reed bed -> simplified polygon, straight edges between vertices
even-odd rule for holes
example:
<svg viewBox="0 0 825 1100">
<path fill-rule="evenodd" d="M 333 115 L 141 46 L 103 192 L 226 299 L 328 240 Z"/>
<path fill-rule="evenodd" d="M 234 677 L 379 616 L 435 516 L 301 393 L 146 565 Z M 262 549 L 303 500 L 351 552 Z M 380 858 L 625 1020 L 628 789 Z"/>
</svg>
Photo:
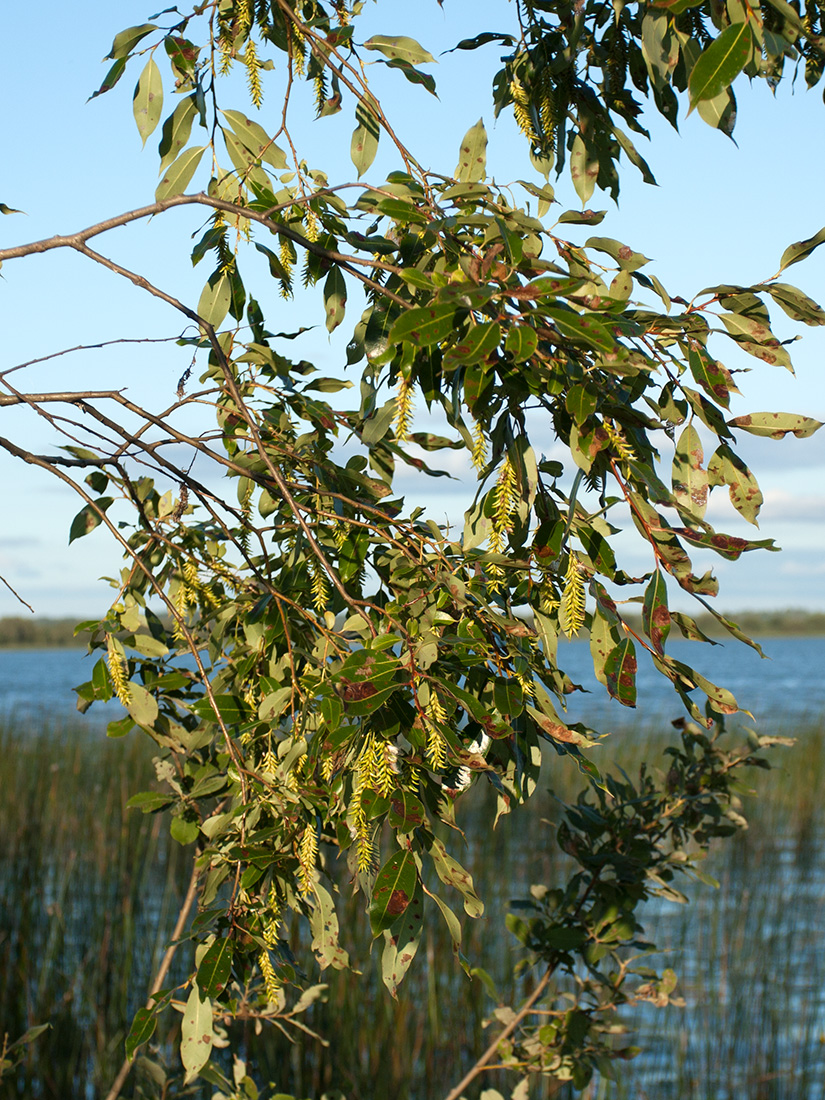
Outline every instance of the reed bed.
<svg viewBox="0 0 825 1100">
<path fill-rule="evenodd" d="M 0 1081 L 0 1097 L 102 1098 L 122 1059 L 124 1036 L 166 945 L 190 873 L 191 853 L 170 840 L 165 819 L 122 810 L 129 795 L 152 785 L 152 746 L 135 737 L 116 743 L 83 728 L 19 729 L 8 721 L 0 730 L 0 1031 L 15 1037 L 36 1023 L 51 1023 L 15 1076 Z M 825 769 L 825 729 L 815 723 L 796 732 L 798 747 L 775 751 L 775 770 L 753 773 L 741 796 L 750 829 L 715 849 L 706 869 L 721 882 L 718 890 L 698 885 L 688 906 L 652 903 L 646 913 L 647 936 L 663 950 L 652 962 L 680 974 L 684 1008 L 630 1010 L 626 1018 L 644 1052 L 621 1070 L 621 1079 L 592 1081 L 584 1100 L 825 1100 L 825 936 L 821 917 L 825 895 L 825 822 L 819 808 Z M 379 983 L 380 943 L 371 954 L 362 897 L 353 898 L 342 884 L 339 912 L 344 942 L 364 976 L 326 971 L 327 995 L 305 1019 L 330 1045 L 306 1037 L 292 1045 L 276 1031 L 237 1028 L 231 1037 L 261 1083 L 272 1082 L 275 1090 L 313 1098 L 338 1088 L 351 1100 L 439 1100 L 490 1038 L 484 1025 L 494 1006 L 478 980 L 471 981 L 456 967 L 444 922 L 432 913 L 418 959 L 394 1004 Z M 526 808 L 503 819 L 493 834 L 482 828 L 492 793 L 479 788 L 459 814 L 469 840 L 463 858 L 489 908 L 484 920 L 465 922 L 465 955 L 490 972 L 504 997 L 511 996 L 512 945 L 502 921 L 510 898 L 524 896 L 531 883 L 563 881 L 566 860 L 553 843 L 559 802 L 543 789 Z M 598 751 L 630 773 L 669 743 L 660 730 L 652 730 Z M 549 759 L 546 780 L 562 801 L 573 797 L 583 781 L 568 758 Z M 124 1096 L 149 1095 L 146 1062 L 126 1087 Z M 152 1059 L 164 1061 L 175 1018 L 154 1039 Z M 530 1093 L 532 1100 L 573 1095 L 538 1081 Z M 495 1074 L 481 1085 L 508 1093 L 505 1075 Z M 211 1098 L 213 1090 L 204 1086 L 186 1094 Z"/>
</svg>

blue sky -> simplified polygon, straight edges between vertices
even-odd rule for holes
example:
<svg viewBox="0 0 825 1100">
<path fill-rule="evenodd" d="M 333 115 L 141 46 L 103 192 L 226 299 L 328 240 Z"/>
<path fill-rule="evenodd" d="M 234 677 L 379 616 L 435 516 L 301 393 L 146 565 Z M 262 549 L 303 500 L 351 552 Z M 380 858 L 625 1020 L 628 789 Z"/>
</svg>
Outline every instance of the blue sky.
<svg viewBox="0 0 825 1100">
<path fill-rule="evenodd" d="M 670 291 L 687 295 L 718 282 L 752 283 L 775 273 L 784 246 L 825 226 L 822 190 L 825 113 L 820 92 L 806 93 L 801 75 L 794 95 L 784 87 L 774 99 L 765 86 L 739 88 L 738 148 L 695 116 L 681 120 L 681 134 L 652 118 L 653 145 L 643 149 L 661 186 L 647 187 L 627 168 L 619 208 L 597 193 L 588 205 L 610 211 L 598 233 L 616 237 L 656 261 L 650 267 Z M 0 218 L 2 247 L 69 231 L 150 201 L 156 184 L 158 130 L 143 152 L 131 116 L 131 96 L 138 70 L 127 74 L 112 94 L 85 102 L 107 71 L 101 60 L 117 30 L 143 22 L 155 9 L 124 1 L 85 3 L 81 25 L 74 6 L 49 2 L 37 22 L 42 29 L 36 48 L 28 48 L 31 14 L 21 5 L 5 7 L 0 89 L 6 108 L 0 121 L 0 201 L 27 211 L 26 216 Z M 122 338 L 175 336 L 182 329 L 177 314 L 80 257 L 56 252 L 4 264 L 0 286 L 0 315 L 3 325 L 2 369 L 66 347 Z M 757 474 L 766 497 L 758 538 L 773 537 L 786 551 L 780 556 L 754 552 L 734 564 L 712 558 L 722 585 L 719 608 L 804 606 L 825 609 L 825 556 L 822 545 L 825 510 L 825 438 L 825 431 L 807 441 L 742 439 L 740 451 Z M 0 459 L 0 571 L 40 615 L 94 615 L 107 607 L 108 591 L 96 578 L 119 571 L 119 557 L 102 532 L 67 547 L 68 526 L 79 505 L 66 488 L 2 455 Z M 488 87 L 500 53 L 493 45 L 480 52 L 450 54 L 432 69 L 439 84 L 440 102 L 388 70 L 378 74 L 385 108 L 397 110 L 396 127 L 423 164 L 451 173 L 462 134 L 482 116 L 490 133 L 489 165 L 499 182 L 537 178 L 525 160 L 510 119 L 493 120 Z M 18 374 L 30 389 L 127 387 L 130 397 L 155 405 L 170 399 L 189 359 L 172 344 L 124 345 L 62 358 Z M 188 238 L 204 220 L 198 212 L 181 211 L 109 234 L 100 249 L 195 305 L 208 268 L 191 269 Z M 794 349 L 797 377 L 744 356 L 736 360 L 721 343 L 715 350 L 729 366 L 751 367 L 734 414 L 774 408 L 802 412 L 825 421 L 825 332 L 806 328 Z M 512 17 L 507 0 L 478 3 L 386 0 L 368 7 L 368 33 L 411 34 L 436 53 L 484 29 L 506 30 Z M 309 160 L 336 179 L 355 177 L 347 156 L 353 121 L 347 108 L 341 115 L 305 129 Z M 459 522 L 467 501 L 467 485 L 408 478 L 403 486 L 409 497 L 429 504 L 435 516 Z M 52 452 L 48 429 L 20 410 L 0 408 L 0 433 Z M 825 256 L 817 254 L 785 276 L 819 301 L 825 300 Z M 321 321 L 315 305 L 282 302 L 272 289 L 272 324 L 285 328 Z M 328 340 L 321 325 L 300 351 L 330 373 L 341 363 L 341 339 Z M 732 513 L 717 489 L 708 518 L 733 534 L 753 532 Z M 376 181 L 397 165 L 384 149 L 367 177 Z M 580 205 L 565 177 L 555 185 L 562 209 Z M 260 111 L 260 123 L 273 130 L 278 107 L 274 96 Z M 0 615 L 19 613 L 19 604 L 2 588 Z M 794 332 L 781 314 L 776 325 L 783 339 Z M 638 568 L 650 565 L 641 553 Z"/>
</svg>

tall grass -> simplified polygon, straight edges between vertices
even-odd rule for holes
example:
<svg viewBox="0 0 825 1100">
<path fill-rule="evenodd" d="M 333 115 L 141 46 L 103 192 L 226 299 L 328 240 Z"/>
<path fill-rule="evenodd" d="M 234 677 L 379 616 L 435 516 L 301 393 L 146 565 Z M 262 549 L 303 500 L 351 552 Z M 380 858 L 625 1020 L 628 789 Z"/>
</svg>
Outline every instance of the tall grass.
<svg viewBox="0 0 825 1100">
<path fill-rule="evenodd" d="M 8 722 L 0 732 L 0 1028 L 14 1038 L 33 1024 L 49 1022 L 53 1028 L 36 1042 L 16 1077 L 0 1082 L 0 1097 L 102 1097 L 122 1060 L 124 1034 L 160 960 L 190 874 L 192 852 L 170 841 L 165 819 L 122 810 L 128 796 L 152 784 L 152 746 L 134 737 L 118 743 L 80 729 L 16 730 Z M 706 869 L 722 883 L 718 891 L 701 885 L 689 906 L 649 905 L 646 918 L 647 937 L 664 949 L 653 963 L 677 970 L 686 1007 L 657 1010 L 646 1006 L 627 1013 L 645 1053 L 624 1068 L 621 1081 L 593 1081 L 586 1100 L 810 1100 L 825 1096 L 825 938 L 821 917 L 825 903 L 825 838 L 819 804 L 825 770 L 825 730 L 800 729 L 798 748 L 777 753 L 777 770 L 752 774 L 753 793 L 741 792 L 749 830 L 715 850 Z M 342 891 L 339 908 L 343 939 L 363 977 L 347 972 L 326 972 L 327 999 L 312 1008 L 306 1022 L 327 1039 L 327 1047 L 308 1037 L 292 1045 L 276 1031 L 236 1025 L 232 1045 L 248 1058 L 258 1080 L 308 1098 L 338 1087 L 352 1100 L 439 1100 L 490 1039 L 483 1025 L 495 1007 L 478 980 L 470 981 L 454 962 L 448 933 L 433 912 L 417 959 L 394 1004 L 379 983 L 380 941 L 371 955 L 362 899 Z M 544 790 L 491 833 L 475 826 L 488 818 L 490 791 L 479 789 L 458 814 L 469 842 L 463 858 L 489 908 L 485 919 L 465 922 L 464 953 L 491 973 L 505 997 L 511 995 L 512 948 L 503 921 L 509 899 L 526 895 L 531 883 L 564 881 L 565 859 L 553 842 L 559 803 Z M 665 745 L 660 731 L 623 739 L 620 764 L 630 772 Z M 582 782 L 568 758 L 548 762 L 547 780 L 562 800 L 571 799 Z M 547 1082 L 535 1082 L 530 1097 L 566 1096 Z M 162 1060 L 176 1018 L 152 1040 Z M 508 1093 L 506 1076 L 497 1072 L 481 1084 Z M 139 1095 L 131 1079 L 122 1095 Z"/>
</svg>

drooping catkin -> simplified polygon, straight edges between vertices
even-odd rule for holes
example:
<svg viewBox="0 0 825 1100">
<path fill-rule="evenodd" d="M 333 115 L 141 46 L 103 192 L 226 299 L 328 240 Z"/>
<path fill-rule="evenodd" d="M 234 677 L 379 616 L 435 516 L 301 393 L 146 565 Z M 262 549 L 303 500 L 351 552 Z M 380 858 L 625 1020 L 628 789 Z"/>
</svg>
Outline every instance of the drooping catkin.
<svg viewBox="0 0 825 1100">
<path fill-rule="evenodd" d="M 426 759 L 433 770 L 438 771 L 444 768 L 447 762 L 448 744 L 440 727 L 446 722 L 446 712 L 436 692 L 432 689 L 425 709 L 426 713 L 427 742 L 426 747 Z"/>
<path fill-rule="evenodd" d="M 487 441 L 483 426 L 476 421 L 473 428 L 473 439 L 472 462 L 474 467 L 479 471 L 483 470 L 486 464 L 487 458 Z"/>
<path fill-rule="evenodd" d="M 500 470 L 496 487 L 494 491 L 495 495 L 493 507 L 492 528 L 490 539 L 490 548 L 495 554 L 503 551 L 517 499 L 517 489 L 515 472 L 509 458 L 505 457 Z"/>
<path fill-rule="evenodd" d="M 281 990 L 281 984 L 278 979 L 271 961 L 268 950 L 262 949 L 259 953 L 259 964 L 264 981 L 265 990 L 267 999 L 270 1004 L 277 1004 Z"/>
<path fill-rule="evenodd" d="M 299 865 L 298 874 L 299 890 L 302 895 L 310 894 L 312 890 L 318 850 L 317 833 L 313 822 L 304 829 L 298 848 L 298 859 Z"/>
<path fill-rule="evenodd" d="M 396 437 L 398 442 L 403 442 L 407 439 L 410 427 L 412 423 L 414 411 L 413 386 L 411 380 L 402 376 L 400 380 L 396 397 L 395 428 Z"/>
<path fill-rule="evenodd" d="M 263 96 L 263 89 L 260 75 L 261 63 L 258 57 L 254 39 L 248 38 L 243 58 L 246 68 L 249 93 L 253 104 L 257 109 L 261 107 Z"/>
<path fill-rule="evenodd" d="M 523 85 L 518 77 L 513 77 L 509 87 L 515 119 L 522 133 L 531 141 L 536 141 L 537 137 L 529 108 L 529 97 Z"/>
<path fill-rule="evenodd" d="M 560 609 L 560 623 L 563 631 L 569 637 L 576 635 L 583 625 L 585 620 L 585 588 L 584 579 L 580 564 L 574 552 L 570 549 Z"/>
<path fill-rule="evenodd" d="M 115 694 L 118 700 L 123 706 L 128 708 L 131 702 L 128 687 L 128 679 L 124 654 L 120 643 L 110 634 L 106 634 L 107 658 L 110 677 Z"/>
</svg>

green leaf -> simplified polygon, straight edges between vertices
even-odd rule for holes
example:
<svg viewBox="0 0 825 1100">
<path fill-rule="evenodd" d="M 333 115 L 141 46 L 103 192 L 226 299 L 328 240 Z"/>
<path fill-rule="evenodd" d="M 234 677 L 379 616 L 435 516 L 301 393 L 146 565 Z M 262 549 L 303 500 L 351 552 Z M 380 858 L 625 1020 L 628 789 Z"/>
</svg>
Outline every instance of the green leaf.
<svg viewBox="0 0 825 1100">
<path fill-rule="evenodd" d="M 467 131 L 460 146 L 459 161 L 455 170 L 455 176 L 459 181 L 468 182 L 480 181 L 486 179 L 486 158 L 487 136 L 483 121 L 480 118 L 478 123 Z"/>
<path fill-rule="evenodd" d="M 365 49 L 379 51 L 389 58 L 406 61 L 414 64 L 435 62 L 435 58 L 414 39 L 403 36 L 394 37 L 382 35 L 374 35 L 363 44 Z"/>
<path fill-rule="evenodd" d="M 728 86 L 742 70 L 749 60 L 753 44 L 753 38 L 749 22 L 730 25 L 705 49 L 696 62 L 690 75 L 688 87 L 692 108 L 699 100 L 711 100 L 718 96 Z"/>
<path fill-rule="evenodd" d="M 337 266 L 333 266 L 330 270 L 325 281 L 323 293 L 326 316 L 326 326 L 328 331 L 332 332 L 340 325 L 344 318 L 347 298 L 346 283 L 343 275 Z"/>
<path fill-rule="evenodd" d="M 19 213 L 24 213 L 23 211 L 9 207 L 6 203 L 0 203 L 0 214 L 9 215 Z"/>
<path fill-rule="evenodd" d="M 378 120 L 371 110 L 360 102 L 356 108 L 356 119 L 358 124 L 352 136 L 350 153 L 352 161 L 357 170 L 359 180 L 373 163 L 377 152 L 380 134 L 380 128 Z"/>
<path fill-rule="evenodd" d="M 417 881 L 414 894 L 403 914 L 388 928 L 383 931 L 385 942 L 382 954 L 382 980 L 393 998 L 397 1000 L 397 991 L 411 964 L 419 947 L 423 926 L 424 909 L 423 904 L 423 892 L 420 882 Z"/>
<path fill-rule="evenodd" d="M 85 505 L 74 518 L 70 527 L 69 544 L 76 540 L 88 534 L 102 523 L 103 514 L 113 502 L 113 498 L 107 497 L 101 497 L 92 504 Z"/>
<path fill-rule="evenodd" d="M 776 412 L 759 412 L 741 416 L 728 421 L 729 427 L 738 428 L 751 434 L 779 439 L 790 433 L 799 438 L 811 436 L 822 427 L 822 423 L 812 418 L 796 414 Z"/>
<path fill-rule="evenodd" d="M 398 59 L 382 62 L 388 67 L 400 70 L 408 81 L 413 84 L 418 84 L 423 86 L 433 95 L 437 97 L 436 86 L 435 80 L 431 74 L 424 73 L 417 69 L 406 60 Z"/>
<path fill-rule="evenodd" d="M 373 936 L 377 937 L 380 933 L 395 923 L 400 916 L 406 912 L 418 885 L 418 874 L 414 857 L 411 851 L 406 850 L 397 852 L 391 856 L 379 871 L 376 878 L 369 909 L 370 922 Z"/>
<path fill-rule="evenodd" d="M 180 1048 L 181 1058 L 186 1073 L 184 1084 L 188 1084 L 196 1078 L 209 1059 L 213 1043 L 212 1008 L 209 998 L 201 998 L 197 984 L 194 984 L 186 1005 L 181 1026 L 181 1044 Z"/>
<path fill-rule="evenodd" d="M 580 134 L 577 134 L 574 140 L 570 156 L 570 173 L 576 191 L 584 207 L 592 195 L 599 172 L 599 164 L 597 160 L 593 159 L 591 151 L 586 145 Z"/>
<path fill-rule="evenodd" d="M 310 927 L 313 937 L 310 945 L 321 970 L 331 965 L 335 969 L 346 969 L 350 966 L 348 955 L 339 942 L 339 924 L 333 899 L 327 890 L 318 882 L 313 887 L 314 905 L 309 918 Z"/>
<path fill-rule="evenodd" d="M 163 102 L 163 90 L 161 74 L 153 58 L 150 58 L 140 76 L 134 92 L 133 103 L 133 113 L 144 147 L 148 137 L 155 129 L 161 117 Z"/>
<path fill-rule="evenodd" d="M 580 340 L 599 351 L 610 352 L 615 349 L 615 340 L 593 313 L 579 314 L 561 307 L 544 307 L 543 311 L 552 319 L 561 333 L 569 338 Z"/>
<path fill-rule="evenodd" d="M 174 161 L 189 140 L 194 119 L 197 113 L 194 96 L 188 96 L 179 102 L 172 114 L 168 116 L 163 125 L 161 140 L 159 144 L 158 151 L 161 158 L 159 169 L 161 173 Z"/>
<path fill-rule="evenodd" d="M 389 341 L 391 345 L 406 342 L 421 346 L 427 346 L 445 341 L 452 333 L 457 306 L 455 302 L 445 302 L 411 309 L 406 312 L 395 322 L 390 333 Z"/>
<path fill-rule="evenodd" d="M 215 694 L 214 698 L 216 707 L 224 723 L 232 726 L 248 720 L 249 712 L 243 701 L 235 695 L 227 694 Z M 190 705 L 190 710 L 200 718 L 210 722 L 216 722 L 215 712 L 209 699 L 205 697 Z"/>
<path fill-rule="evenodd" d="M 155 196 L 158 201 L 173 197 L 184 192 L 196 172 L 206 146 L 185 149 L 166 170 L 155 192 Z"/>
<path fill-rule="evenodd" d="M 475 918 L 481 916 L 484 911 L 484 906 L 475 891 L 472 877 L 469 872 L 450 855 L 441 841 L 436 838 L 433 841 L 429 851 L 437 874 L 441 881 L 452 886 L 461 893 L 464 901 L 464 908 L 468 915 Z"/>
<path fill-rule="evenodd" d="M 208 948 L 197 970 L 197 985 L 205 997 L 212 999 L 217 998 L 223 991 L 228 980 L 231 969 L 233 951 L 231 939 L 227 936 L 215 940 Z"/>
<path fill-rule="evenodd" d="M 156 700 L 145 688 L 131 681 L 127 686 L 129 697 L 128 711 L 131 718 L 137 724 L 143 727 L 152 727 L 158 716 L 158 705 Z"/>
<path fill-rule="evenodd" d="M 410 792 L 402 789 L 392 791 L 388 818 L 388 822 L 391 828 L 402 833 L 412 832 L 416 828 L 425 823 L 426 815 L 423 806 L 417 797 Z"/>
<path fill-rule="evenodd" d="M 724 484 L 728 486 L 731 503 L 745 519 L 757 526 L 757 518 L 763 502 L 763 496 L 755 478 L 745 463 L 723 443 L 715 452 L 708 465 L 709 485 L 713 487 Z"/>
<path fill-rule="evenodd" d="M 256 161 L 263 161 L 268 164 L 274 169 L 280 171 L 287 168 L 286 154 L 274 142 L 259 124 L 241 112 L 233 110 L 222 110 L 221 114 L 226 118 L 238 139 Z"/>
<path fill-rule="evenodd" d="M 516 363 L 526 362 L 535 354 L 538 344 L 538 335 L 532 327 L 526 324 L 520 324 L 509 328 L 505 342 L 505 351 L 512 356 Z"/>
<path fill-rule="evenodd" d="M 780 262 L 780 271 L 791 265 L 800 261 L 809 255 L 825 241 L 825 227 L 818 232 L 818 233 L 811 237 L 795 243 L 787 247 L 782 255 Z"/>
<path fill-rule="evenodd" d="M 626 638 L 613 649 L 607 658 L 604 669 L 607 683 L 607 689 L 610 695 L 625 706 L 636 707 L 636 674 L 637 664 L 634 644 L 631 639 Z"/>
<path fill-rule="evenodd" d="M 706 512 L 708 493 L 708 475 L 702 464 L 704 459 L 702 444 L 698 433 L 692 424 L 684 428 L 677 441 L 674 456 L 672 470 L 672 484 L 677 506 L 688 514 L 702 518 Z"/>
<path fill-rule="evenodd" d="M 141 40 L 158 27 L 150 23 L 132 27 L 118 33 L 115 37 L 110 52 L 106 56 L 105 60 L 115 60 L 125 58 Z"/>
<path fill-rule="evenodd" d="M 131 1060 L 138 1048 L 149 1040 L 154 1033 L 157 1021 L 155 1013 L 153 1009 L 142 1007 L 136 1013 L 126 1039 L 125 1050 L 127 1060 Z"/>
<path fill-rule="evenodd" d="M 723 365 L 711 357 L 704 347 L 696 344 L 689 349 L 689 367 L 694 378 L 710 397 L 728 409 L 730 402 L 730 392 L 736 393 L 740 392 L 734 383 L 732 375 Z"/>
<path fill-rule="evenodd" d="M 192 821 L 180 815 L 173 817 L 170 826 L 170 834 L 177 842 L 184 846 L 192 843 L 197 839 L 200 829 L 198 821 Z"/>
<path fill-rule="evenodd" d="M 468 367 L 487 359 L 498 346 L 501 338 L 501 330 L 498 322 L 483 322 L 470 327 L 466 334 L 459 339 L 450 349 L 449 358 L 451 362 L 458 362 Z"/>
<path fill-rule="evenodd" d="M 199 300 L 197 311 L 200 318 L 214 329 L 218 329 L 228 314 L 232 295 L 231 281 L 227 273 L 219 271 L 214 273 L 204 287 Z"/>
<path fill-rule="evenodd" d="M 825 312 L 820 305 L 797 288 L 791 285 L 777 282 L 753 289 L 767 291 L 784 312 L 794 320 L 802 322 L 810 326 L 817 326 L 825 324 Z"/>
<path fill-rule="evenodd" d="M 655 650 L 661 655 L 664 651 L 664 644 L 671 628 L 671 616 L 668 608 L 666 580 L 663 574 L 658 570 L 653 573 L 645 592 L 642 616 L 643 628 Z"/>
</svg>

